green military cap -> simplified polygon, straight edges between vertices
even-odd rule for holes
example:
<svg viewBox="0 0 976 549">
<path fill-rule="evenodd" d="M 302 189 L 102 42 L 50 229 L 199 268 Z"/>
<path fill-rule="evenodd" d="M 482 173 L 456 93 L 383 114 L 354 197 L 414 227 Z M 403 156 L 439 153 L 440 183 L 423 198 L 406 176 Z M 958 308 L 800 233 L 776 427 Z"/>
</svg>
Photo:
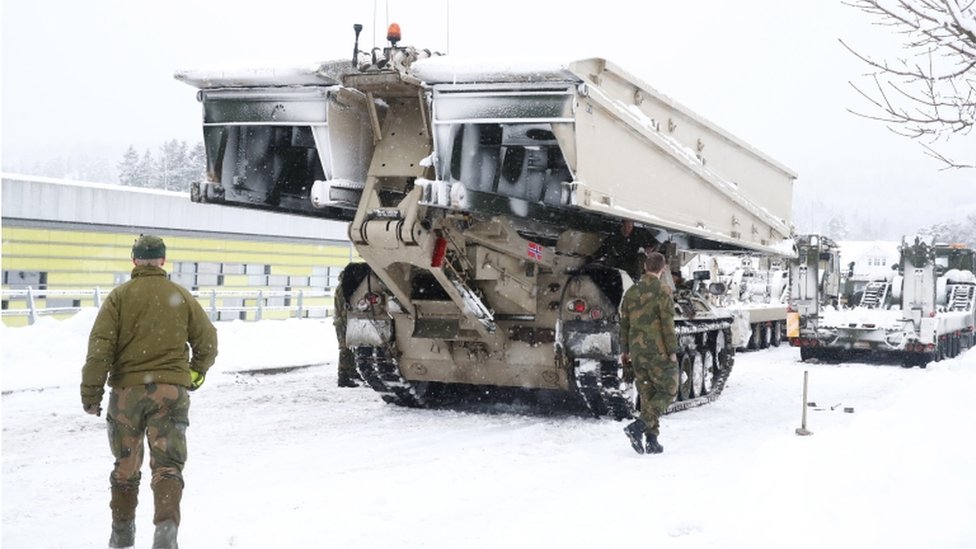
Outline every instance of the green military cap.
<svg viewBox="0 0 976 549">
<path fill-rule="evenodd" d="M 132 248 L 132 257 L 135 259 L 149 259 L 164 258 L 166 255 L 166 247 L 163 239 L 157 236 L 147 235 L 141 235 L 135 242 Z"/>
</svg>

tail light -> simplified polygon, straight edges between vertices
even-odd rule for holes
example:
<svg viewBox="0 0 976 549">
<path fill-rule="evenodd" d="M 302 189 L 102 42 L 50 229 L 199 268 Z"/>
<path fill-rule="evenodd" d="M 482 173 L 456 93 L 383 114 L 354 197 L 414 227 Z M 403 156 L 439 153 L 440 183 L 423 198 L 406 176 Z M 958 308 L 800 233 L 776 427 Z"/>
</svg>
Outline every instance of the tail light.
<svg viewBox="0 0 976 549">
<path fill-rule="evenodd" d="M 438 268 L 442 266 L 445 258 L 447 247 L 447 240 L 443 237 L 438 237 L 435 241 L 433 254 L 431 260 L 431 268 Z"/>
<path fill-rule="evenodd" d="M 356 309 L 360 312 L 364 312 L 368 310 L 371 306 L 375 306 L 379 303 L 381 299 L 380 295 L 374 292 L 369 292 L 362 298 L 356 303 Z"/>
<path fill-rule="evenodd" d="M 603 310 L 599 307 L 595 307 L 590 310 L 590 318 L 594 320 L 598 320 L 602 319 L 604 315 Z"/>
<path fill-rule="evenodd" d="M 567 305 L 567 309 L 572 312 L 579 314 L 584 314 L 587 310 L 587 305 L 585 301 L 581 299 L 575 299 L 577 300 L 570 301 Z"/>
</svg>

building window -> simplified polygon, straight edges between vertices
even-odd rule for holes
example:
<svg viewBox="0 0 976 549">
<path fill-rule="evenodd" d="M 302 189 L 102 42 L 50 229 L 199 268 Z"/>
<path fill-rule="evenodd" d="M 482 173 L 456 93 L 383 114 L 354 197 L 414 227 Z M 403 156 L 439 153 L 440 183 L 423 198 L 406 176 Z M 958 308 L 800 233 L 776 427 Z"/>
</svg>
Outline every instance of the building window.
<svg viewBox="0 0 976 549">
<path fill-rule="evenodd" d="M 30 286 L 33 289 L 46 289 L 47 283 L 47 273 L 38 271 L 5 271 L 3 273 L 3 284 L 8 286 L 12 289 L 25 289 Z"/>
</svg>

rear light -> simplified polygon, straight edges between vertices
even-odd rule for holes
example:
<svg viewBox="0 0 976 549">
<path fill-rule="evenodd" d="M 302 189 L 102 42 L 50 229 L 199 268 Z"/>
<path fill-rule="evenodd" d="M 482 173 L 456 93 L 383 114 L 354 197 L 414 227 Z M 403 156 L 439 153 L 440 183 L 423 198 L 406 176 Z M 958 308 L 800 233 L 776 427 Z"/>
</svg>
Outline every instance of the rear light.
<svg viewBox="0 0 976 549">
<path fill-rule="evenodd" d="M 934 351 L 936 347 L 934 344 L 927 344 L 925 347 L 927 351 Z"/>
<path fill-rule="evenodd" d="M 447 247 L 447 240 L 442 237 L 438 237 L 435 241 L 433 255 L 432 253 L 431 264 L 431 268 L 438 268 L 442 266 L 445 258 Z"/>
<path fill-rule="evenodd" d="M 375 305 L 380 302 L 380 297 L 378 294 L 374 293 L 371 292 L 366 295 L 365 298 L 369 303 L 371 305 Z"/>
<path fill-rule="evenodd" d="M 567 305 L 567 309 L 572 312 L 579 314 L 585 313 L 587 309 L 587 305 L 585 301 L 581 299 L 575 299 L 577 300 L 570 301 Z"/>
<path fill-rule="evenodd" d="M 936 312 L 934 310 L 927 315 L 931 318 L 934 318 L 936 316 Z"/>
<path fill-rule="evenodd" d="M 598 307 L 595 307 L 590 310 L 590 318 L 594 320 L 598 320 L 602 319 L 604 315 L 602 309 Z"/>
</svg>

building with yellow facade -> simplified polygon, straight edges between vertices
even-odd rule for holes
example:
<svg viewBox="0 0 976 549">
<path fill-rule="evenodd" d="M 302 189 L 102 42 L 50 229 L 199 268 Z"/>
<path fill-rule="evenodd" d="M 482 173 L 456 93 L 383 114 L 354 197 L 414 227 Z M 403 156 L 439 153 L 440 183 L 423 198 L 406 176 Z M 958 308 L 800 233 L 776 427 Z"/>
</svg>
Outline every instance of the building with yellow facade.
<svg viewBox="0 0 976 549">
<path fill-rule="evenodd" d="M 357 255 L 346 237 L 346 224 L 304 217 L 191 202 L 187 193 L 3 174 L 2 181 L 2 230 L 3 322 L 11 326 L 27 324 L 29 303 L 24 291 L 30 287 L 35 309 L 76 309 L 97 304 L 95 289 L 101 294 L 128 280 L 132 265 L 129 251 L 139 234 L 155 234 L 164 238 L 168 247 L 166 269 L 174 281 L 197 293 L 201 303 L 218 319 L 283 318 L 289 316 L 325 316 L 332 300 L 329 296 L 341 269 Z M 302 299 L 302 307 L 297 309 L 295 299 Z M 66 291 L 86 291 L 67 296 Z"/>
</svg>

